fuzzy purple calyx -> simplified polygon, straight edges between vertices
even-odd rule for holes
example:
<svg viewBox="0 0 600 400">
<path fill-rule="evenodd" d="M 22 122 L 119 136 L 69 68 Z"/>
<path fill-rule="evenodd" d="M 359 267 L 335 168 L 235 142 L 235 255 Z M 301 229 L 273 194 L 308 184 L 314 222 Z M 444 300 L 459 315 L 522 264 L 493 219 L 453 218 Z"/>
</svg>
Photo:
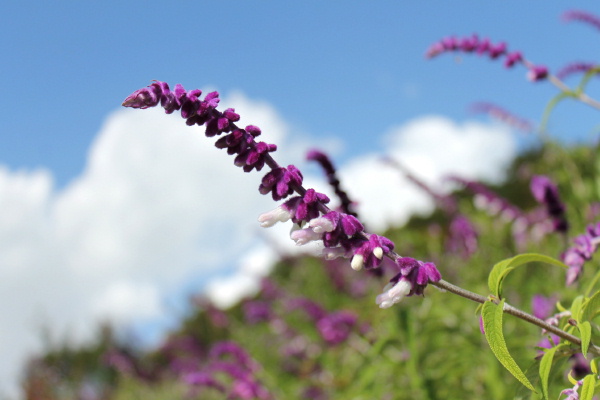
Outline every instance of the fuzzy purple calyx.
<svg viewBox="0 0 600 400">
<path fill-rule="evenodd" d="M 293 165 L 289 165 L 287 168 L 281 167 L 273 169 L 264 176 L 259 187 L 259 193 L 264 194 L 271 193 L 273 200 L 278 201 L 294 193 L 295 188 L 302 186 L 303 176 L 299 169 Z"/>
<path fill-rule="evenodd" d="M 389 253 L 394 247 L 394 243 L 390 240 L 382 236 L 371 234 L 368 240 L 363 241 L 353 249 L 354 255 L 351 261 L 351 267 L 355 270 L 361 270 L 363 267 L 368 269 L 377 267 L 381 264 L 384 254 Z"/>
<path fill-rule="evenodd" d="M 318 217 L 320 213 L 319 208 L 321 204 L 327 204 L 330 200 L 326 195 L 317 192 L 313 189 L 307 189 L 303 196 L 296 196 L 286 201 L 282 206 L 285 209 L 289 212 L 292 217 L 292 221 L 297 224 L 301 224 L 303 222 L 308 222 L 313 219 Z"/>
<path fill-rule="evenodd" d="M 391 279 L 388 285 L 384 288 L 384 292 L 376 297 L 376 303 L 382 308 L 388 308 L 402 300 L 405 297 L 416 295 L 422 295 L 426 287 L 429 282 L 437 282 L 441 280 L 441 275 L 436 266 L 430 262 L 424 262 L 407 257 L 397 259 L 396 263 L 401 271 Z"/>
</svg>

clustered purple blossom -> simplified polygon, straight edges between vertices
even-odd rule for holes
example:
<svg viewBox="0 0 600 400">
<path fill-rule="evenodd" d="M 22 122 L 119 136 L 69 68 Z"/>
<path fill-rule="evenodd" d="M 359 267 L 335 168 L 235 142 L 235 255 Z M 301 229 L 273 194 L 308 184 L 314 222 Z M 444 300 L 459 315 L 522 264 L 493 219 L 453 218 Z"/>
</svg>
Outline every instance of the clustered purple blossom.
<svg viewBox="0 0 600 400">
<path fill-rule="evenodd" d="M 449 176 L 448 180 L 461 184 L 468 190 L 474 194 L 474 204 L 476 208 L 484 210 L 493 216 L 499 215 L 503 219 L 507 221 L 514 221 L 523 215 L 523 211 L 505 199 L 499 196 L 483 184 L 478 182 L 468 180 L 454 176 Z"/>
<path fill-rule="evenodd" d="M 452 176 L 447 179 L 461 184 L 474 195 L 473 201 L 476 208 L 484 210 L 491 216 L 498 216 L 506 222 L 512 224 L 511 229 L 514 242 L 518 248 L 523 249 L 529 240 L 537 241 L 549 233 L 555 230 L 553 221 L 548 220 L 548 211 L 540 209 L 535 209 L 527 213 L 497 194 L 481 183 L 460 178 L 455 176 Z"/>
<path fill-rule="evenodd" d="M 472 112 L 485 113 L 515 128 L 525 132 L 530 132 L 534 129 L 531 123 L 525 120 L 494 104 L 487 102 L 478 102 L 471 106 Z"/>
<path fill-rule="evenodd" d="M 258 380 L 255 375 L 260 367 L 237 343 L 230 341 L 216 342 L 210 350 L 208 356 L 208 362 L 191 371 L 182 374 L 183 381 L 195 389 L 210 388 L 227 395 L 227 399 L 251 400 L 255 399 L 268 400 L 274 398 Z M 227 386 L 219 379 L 223 373 L 229 377 Z"/>
<path fill-rule="evenodd" d="M 476 252 L 478 248 L 478 234 L 470 220 L 465 216 L 460 214 L 455 216 L 451 222 L 449 228 L 449 239 L 447 243 L 447 247 L 450 252 L 462 254 L 463 258 L 468 258 Z"/>
<path fill-rule="evenodd" d="M 358 318 L 356 314 L 347 310 L 340 310 L 332 312 L 325 311 L 320 305 L 309 299 L 300 297 L 292 299 L 288 303 L 289 310 L 302 309 L 308 317 L 314 322 L 318 332 L 326 344 L 333 346 L 340 344 L 346 341 L 357 324 Z"/>
<path fill-rule="evenodd" d="M 421 261 L 410 258 L 399 258 L 396 263 L 400 266 L 400 272 L 391 279 L 389 284 L 384 288 L 384 292 L 377 297 L 376 302 L 382 308 L 388 308 L 399 302 L 405 297 L 415 295 L 421 295 L 428 282 L 436 282 L 440 280 L 441 276 L 434 264 L 429 262 L 425 263 Z"/>
<path fill-rule="evenodd" d="M 578 380 L 580 381 L 576 381 L 576 382 L 572 388 L 564 389 L 559 395 L 559 400 L 563 395 L 568 396 L 563 399 L 564 400 L 579 400 L 580 398 L 578 391 L 579 389 L 583 384 L 583 380 Z"/>
<path fill-rule="evenodd" d="M 249 124 L 244 130 L 235 124 L 241 118 L 231 107 L 223 112 L 217 110 L 219 99 L 217 91 L 206 95 L 203 101 L 199 98 L 202 93 L 199 89 L 187 91 L 178 83 L 172 92 L 166 82 L 154 81 L 151 85 L 136 91 L 125 99 L 123 106 L 143 109 L 160 105 L 169 113 L 179 110 L 188 125 L 206 126 L 205 135 L 211 137 L 226 134 L 216 141 L 216 147 L 227 150 L 228 154 L 236 155 L 234 163 L 246 172 L 254 170 L 260 171 L 266 164 L 271 169 L 263 178 L 259 188 L 261 195 L 270 193 L 275 201 L 282 200 L 293 194 L 298 193 L 275 209 L 260 216 L 259 221 L 262 227 L 270 227 L 276 223 L 291 220 L 299 228 L 292 231 L 292 238 L 300 245 L 316 240 L 322 240 L 325 247 L 324 254 L 327 258 L 332 259 L 341 256 L 351 258 L 351 267 L 356 270 L 380 267 L 383 257 L 387 254 L 396 260 L 397 267 L 401 271 L 407 270 L 399 262 L 405 259 L 392 252 L 394 245 L 390 240 L 382 236 L 366 233 L 363 226 L 353 215 L 332 211 L 325 205 L 330 201 L 327 196 L 312 189 L 306 189 L 302 186 L 303 174 L 294 166 L 280 167 L 270 154 L 276 150 L 276 145 L 254 141 L 262 133 L 258 127 Z M 406 277 L 405 281 L 417 286 L 411 287 L 408 295 L 422 294 L 425 283 L 421 278 L 417 284 L 415 280 Z M 442 277 L 437 273 L 423 275 L 439 281 Z M 426 263 L 428 271 L 436 267 L 431 263 Z M 298 229 L 307 224 L 308 228 Z"/>
<path fill-rule="evenodd" d="M 579 10 L 570 10 L 562 14 L 562 19 L 564 22 L 579 21 L 587 23 L 593 26 L 597 29 L 600 29 L 600 18 L 587 12 Z"/>
<path fill-rule="evenodd" d="M 547 176 L 537 175 L 532 177 L 530 185 L 531 192 L 536 200 L 546 208 L 546 211 L 553 224 L 554 231 L 565 233 L 567 232 L 569 227 L 565 212 L 565 207 L 560 198 L 557 187 Z"/>
<path fill-rule="evenodd" d="M 469 37 L 457 38 L 453 36 L 447 37 L 437 42 L 430 46 L 426 53 L 426 58 L 432 58 L 446 52 L 457 52 L 474 53 L 480 55 L 485 55 L 494 60 L 504 56 L 504 64 L 506 68 L 510 68 L 519 63 L 525 65 L 528 69 L 527 78 L 532 81 L 539 81 L 548 77 L 548 69 L 544 66 L 533 64 L 524 59 L 521 52 L 517 51 L 509 52 L 505 42 L 494 44 L 487 38 L 481 39 L 475 34 Z"/>
<path fill-rule="evenodd" d="M 318 150 L 313 149 L 308 152 L 307 157 L 308 160 L 316 161 L 324 171 L 329 182 L 340 201 L 340 210 L 349 215 L 357 217 L 357 213 L 352 209 L 353 203 L 348 196 L 348 194 L 341 188 L 339 179 L 338 179 L 334 165 L 326 154 Z"/>
<path fill-rule="evenodd" d="M 583 266 L 585 262 L 591 260 L 600 242 L 600 222 L 588 226 L 585 233 L 574 238 L 573 242 L 573 246 L 569 247 L 561 256 L 562 261 L 569 267 L 566 277 L 566 284 L 571 285 L 579 278 L 583 271 Z"/>
</svg>

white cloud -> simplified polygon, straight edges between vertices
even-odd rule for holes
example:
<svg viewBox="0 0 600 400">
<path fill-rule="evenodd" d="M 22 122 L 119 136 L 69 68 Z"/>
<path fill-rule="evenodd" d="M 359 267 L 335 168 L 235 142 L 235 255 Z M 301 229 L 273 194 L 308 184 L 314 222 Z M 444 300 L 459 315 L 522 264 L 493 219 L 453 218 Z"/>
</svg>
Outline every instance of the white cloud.
<svg viewBox="0 0 600 400">
<path fill-rule="evenodd" d="M 390 226 L 403 224 L 414 213 L 424 213 L 432 210 L 433 204 L 428 195 L 408 181 L 400 172 L 383 161 L 384 156 L 390 157 L 399 161 L 416 176 L 438 190 L 446 190 L 441 179 L 450 174 L 456 174 L 469 179 L 478 179 L 496 182 L 502 179 L 506 168 L 516 153 L 516 145 L 513 137 L 507 129 L 499 126 L 491 126 L 470 122 L 459 125 L 446 118 L 437 116 L 429 116 L 416 119 L 404 125 L 390 129 L 385 138 L 386 153 L 365 155 L 357 158 L 340 169 L 341 180 L 351 196 L 358 204 L 359 213 L 371 230 L 381 231 Z"/>
<path fill-rule="evenodd" d="M 256 192 L 263 173 L 246 173 L 233 165 L 233 157 L 213 146 L 214 139 L 205 138 L 200 127 L 189 128 L 179 117 L 166 115 L 158 109 L 140 111 L 123 109 L 115 112 L 108 117 L 91 148 L 85 170 L 76 180 L 60 191 L 55 191 L 49 171 L 16 172 L 0 167 L 0 291 L 4 300 L 0 305 L 0 355 L 0 392 L 9 385 L 14 389 L 15 377 L 27 354 L 39 350 L 43 328 L 55 339 L 68 338 L 79 342 L 91 337 L 96 330 L 94 322 L 101 318 L 124 326 L 168 312 L 162 300 L 195 277 L 215 273 L 225 266 L 234 265 L 242 254 L 256 243 L 257 215 L 275 206 L 273 200 Z M 284 143 L 289 129 L 270 105 L 249 100 L 239 93 L 222 101 L 226 107 L 233 106 L 242 114 L 242 125 L 254 124 L 262 128 L 266 142 Z M 279 151 L 279 155 L 294 163 L 298 155 Z"/>
<path fill-rule="evenodd" d="M 257 188 L 263 173 L 246 174 L 234 166 L 232 157 L 211 145 L 214 140 L 205 139 L 200 128 L 190 128 L 178 117 L 165 115 L 159 110 L 119 110 L 108 117 L 90 151 L 86 168 L 76 180 L 60 191 L 55 191 L 49 171 L 11 171 L 0 166 L 0 292 L 3 296 L 0 305 L 0 388 L 14 387 L 16 376 L 26 356 L 40 348 L 43 327 L 54 337 L 84 341 L 96 332 L 94 322 L 100 318 L 124 325 L 168 313 L 163 302 L 166 295 L 180 289 L 184 281 L 200 274 L 214 274 L 239 263 L 240 268 L 228 278 L 221 277 L 208 287 L 208 294 L 224 308 L 257 289 L 259 278 L 265 275 L 276 256 L 273 250 L 256 246 L 257 238 L 263 236 L 276 243 L 276 251 L 301 252 L 289 238 L 290 223 L 261 231 L 256 220 L 258 215 L 277 206 L 269 196 L 259 196 Z M 428 118 L 392 130 L 388 136 L 390 152 L 426 179 L 435 179 L 454 168 L 476 177 L 495 178 L 494 172 L 514 151 L 506 132 L 480 125 L 456 126 L 446 120 Z M 404 184 L 398 172 L 380 165 L 378 154 L 359 158 L 340 169 L 343 185 L 359 202 L 368 226 L 378 231 L 389 223 L 403 222 L 410 211 L 418 210 L 425 200 Z M 233 106 L 243 116 L 240 125 L 253 124 L 261 127 L 265 141 L 278 144 L 277 158 L 283 165 L 301 164 L 311 139 L 302 139 L 290 144 L 290 129 L 270 105 L 250 100 L 238 92 L 221 102 L 226 107 Z M 307 185 L 330 194 L 320 178 L 306 177 Z"/>
</svg>

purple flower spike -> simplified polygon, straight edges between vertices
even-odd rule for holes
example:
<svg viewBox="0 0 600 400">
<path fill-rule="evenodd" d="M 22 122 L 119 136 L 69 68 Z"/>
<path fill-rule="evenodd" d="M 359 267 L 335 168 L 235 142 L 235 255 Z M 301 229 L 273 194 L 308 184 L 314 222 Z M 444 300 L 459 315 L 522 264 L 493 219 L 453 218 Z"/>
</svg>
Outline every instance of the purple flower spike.
<svg viewBox="0 0 600 400">
<path fill-rule="evenodd" d="M 271 192 L 273 200 L 278 201 L 294 193 L 294 188 L 300 187 L 302 185 L 303 177 L 300 171 L 293 165 L 289 165 L 287 169 L 282 167 L 274 169 L 265 175 L 259 187 L 259 191 L 262 195 Z"/>
<path fill-rule="evenodd" d="M 533 177 L 530 184 L 531 191 L 535 199 L 540 203 L 546 207 L 546 212 L 553 222 L 555 231 L 565 233 L 568 231 L 568 223 L 565 212 L 565 206 L 561 201 L 559 196 L 558 189 L 554 183 L 546 176 L 539 175 Z"/>
<path fill-rule="evenodd" d="M 598 64 L 581 62 L 574 62 L 576 63 L 571 63 L 563 67 L 556 73 L 556 77 L 560 79 L 565 79 L 566 77 L 575 73 L 586 73 L 592 69 L 600 67 Z"/>
<path fill-rule="evenodd" d="M 266 165 L 270 170 L 263 178 L 259 187 L 260 194 L 270 193 L 274 200 L 282 200 L 294 193 L 298 194 L 271 211 L 260 215 L 258 219 L 262 227 L 271 227 L 277 222 L 284 222 L 290 219 L 301 227 L 308 222 L 308 227 L 294 230 L 292 236 L 298 245 L 313 240 L 323 240 L 326 251 L 323 255 L 329 260 L 340 256 L 352 258 L 351 264 L 354 269 L 379 267 L 385 254 L 393 259 L 399 256 L 393 252 L 394 245 L 390 240 L 382 236 L 365 234 L 363 226 L 354 215 L 331 211 L 326 204 L 330 201 L 327 196 L 312 189 L 305 189 L 302 185 L 303 176 L 295 166 L 280 167 L 270 154 L 277 149 L 277 145 L 254 141 L 262 133 L 258 127 L 251 125 L 241 128 L 236 125 L 241 117 L 231 107 L 222 112 L 218 110 L 219 94 L 213 91 L 201 98 L 202 92 L 198 89 L 187 91 L 178 83 L 172 92 L 167 83 L 155 81 L 147 87 L 136 91 L 124 100 L 123 106 L 142 109 L 161 105 L 167 114 L 179 110 L 187 125 L 205 126 L 205 136 L 210 137 L 225 134 L 216 140 L 215 147 L 227 150 L 228 154 L 236 155 L 234 163 L 248 173 L 255 169 L 259 171 Z M 452 37 L 440 44 L 440 51 L 459 49 L 469 52 L 488 52 L 492 54 L 504 54 L 504 45 L 492 45 L 485 41 L 481 41 L 475 36 L 458 41 Z M 331 163 L 323 153 L 314 151 L 309 154 L 309 158 L 321 162 L 330 179 L 346 210 L 351 201 L 344 199 Z M 424 266 L 414 278 L 415 284 L 409 282 L 409 291 L 431 280 L 434 273 Z M 225 371 L 240 382 L 245 377 L 234 373 L 238 366 L 230 362 L 211 363 L 211 369 Z"/>
<path fill-rule="evenodd" d="M 488 102 L 479 102 L 473 104 L 470 109 L 474 112 L 481 113 L 485 113 L 517 129 L 527 132 L 533 131 L 533 126 L 531 123 L 496 105 Z"/>
<path fill-rule="evenodd" d="M 326 154 L 317 150 L 310 150 L 307 155 L 307 159 L 318 162 L 320 164 L 326 175 L 329 183 L 340 201 L 340 208 L 342 212 L 350 215 L 357 216 L 357 214 L 352 209 L 352 202 L 345 191 L 341 188 L 339 179 L 337 177 L 336 170 L 332 162 Z"/>
<path fill-rule="evenodd" d="M 576 21 L 580 21 L 589 24 L 593 26 L 597 29 L 600 29 L 600 18 L 594 15 L 584 11 L 576 10 L 572 10 L 565 12 L 562 16 L 562 20 L 566 22 Z"/>
<path fill-rule="evenodd" d="M 579 278 L 583 271 L 583 266 L 585 262 L 591 260 L 600 243 L 600 222 L 595 225 L 590 225 L 584 234 L 577 236 L 573 241 L 574 245 L 566 250 L 561 256 L 562 261 L 569 266 L 566 277 L 566 284 L 571 285 Z"/>
</svg>

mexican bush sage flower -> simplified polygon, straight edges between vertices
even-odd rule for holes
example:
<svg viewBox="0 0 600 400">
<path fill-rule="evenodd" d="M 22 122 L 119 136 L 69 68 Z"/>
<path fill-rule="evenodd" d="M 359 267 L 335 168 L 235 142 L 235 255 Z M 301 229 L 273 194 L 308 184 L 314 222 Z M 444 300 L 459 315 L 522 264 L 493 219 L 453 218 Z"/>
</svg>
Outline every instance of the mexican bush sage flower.
<svg viewBox="0 0 600 400">
<path fill-rule="evenodd" d="M 585 233 L 574 238 L 573 241 L 573 246 L 569 247 L 561 256 L 562 261 L 569 267 L 566 278 L 566 284 L 571 285 L 579 278 L 583 271 L 583 266 L 585 262 L 590 260 L 600 244 L 600 223 L 596 223 L 588 226 Z"/>
<path fill-rule="evenodd" d="M 529 80 L 536 81 L 545 79 L 548 75 L 548 70 L 545 66 L 535 65 L 524 58 L 521 52 L 517 51 L 508 52 L 506 43 L 502 42 L 495 44 L 491 43 L 488 38 L 480 39 L 476 34 L 465 38 L 447 37 L 437 42 L 430 46 L 426 53 L 426 58 L 432 58 L 446 52 L 453 52 L 474 53 L 478 55 L 486 55 L 493 60 L 504 57 L 504 67 L 511 68 L 517 64 L 523 64 L 528 70 L 527 76 Z"/>
<path fill-rule="evenodd" d="M 218 110 L 219 96 L 218 92 L 210 92 L 201 100 L 202 91 L 197 89 L 187 91 L 178 83 L 172 91 L 166 82 L 155 81 L 147 87 L 137 90 L 124 100 L 123 106 L 143 109 L 161 105 L 168 114 L 179 111 L 188 125 L 204 126 L 206 137 L 220 136 L 215 143 L 216 147 L 222 149 L 235 156 L 234 164 L 247 172 L 260 171 L 266 166 L 270 169 L 264 176 L 258 189 L 262 195 L 270 194 L 275 201 L 286 200 L 276 208 L 259 216 L 260 226 L 269 227 L 278 222 L 291 221 L 298 226 L 290 234 L 299 246 L 315 240 L 322 240 L 325 249 L 324 256 L 329 259 L 341 256 L 351 259 L 351 265 L 354 270 L 378 268 L 386 255 L 397 261 L 401 257 L 393 252 L 394 244 L 385 237 L 364 232 L 364 227 L 356 217 L 350 214 L 333 211 L 328 208 L 329 198 L 311 188 L 307 189 L 302 186 L 303 175 L 293 164 L 283 168 L 270 155 L 277 150 L 277 145 L 255 141 L 261 134 L 261 129 L 251 124 L 242 129 L 237 124 L 241 117 L 231 107 L 222 112 Z M 421 294 L 429 281 L 437 282 L 441 278 L 434 264 L 407 258 L 401 260 L 411 260 L 416 267 L 414 273 L 402 275 L 411 284 L 407 295 Z M 313 152 L 309 157 L 323 162 L 323 155 Z M 491 54 L 503 52 L 497 47 L 486 50 Z"/>
<path fill-rule="evenodd" d="M 564 13 L 563 12 L 562 19 L 564 22 L 579 21 L 589 24 L 600 30 L 600 18 L 594 15 L 584 11 L 578 10 L 571 10 Z"/>
</svg>

